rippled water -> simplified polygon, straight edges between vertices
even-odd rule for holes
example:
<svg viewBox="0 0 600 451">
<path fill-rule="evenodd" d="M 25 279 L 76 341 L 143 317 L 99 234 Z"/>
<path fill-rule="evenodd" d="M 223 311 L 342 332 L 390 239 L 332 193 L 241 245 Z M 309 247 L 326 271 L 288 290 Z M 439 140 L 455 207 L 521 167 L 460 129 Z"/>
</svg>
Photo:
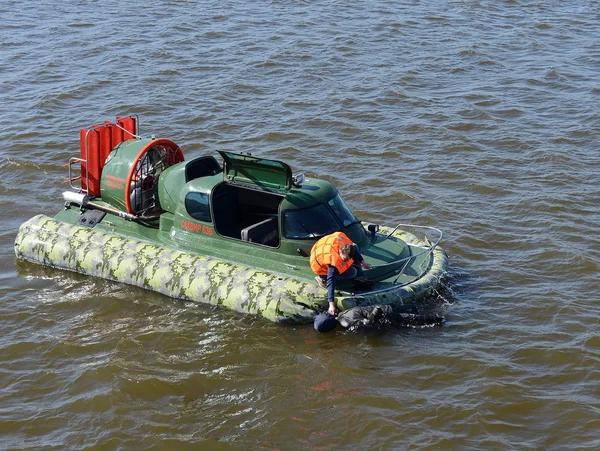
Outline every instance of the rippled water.
<svg viewBox="0 0 600 451">
<path fill-rule="evenodd" d="M 600 1 L 367 1 L 344 2 L 48 1 L 27 2 L 6 0 L 0 4 L 0 250 L 0 449 L 305 449 L 309 450 L 366 449 L 600 449 L 599 208 Z M 383 224 L 410 222 L 443 228 L 451 266 L 446 298 L 453 303 L 442 327 L 393 328 L 374 334 L 318 334 L 309 326 L 285 327 L 227 311 L 184 303 L 135 288 L 15 261 L 12 247 L 18 224 L 38 213 L 52 214 L 60 209 L 64 163 L 78 152 L 78 129 L 118 114 L 140 114 L 142 133 L 173 138 L 189 157 L 219 149 L 245 151 L 289 161 L 293 169 L 325 176 L 336 184 L 359 217 Z"/>
</svg>

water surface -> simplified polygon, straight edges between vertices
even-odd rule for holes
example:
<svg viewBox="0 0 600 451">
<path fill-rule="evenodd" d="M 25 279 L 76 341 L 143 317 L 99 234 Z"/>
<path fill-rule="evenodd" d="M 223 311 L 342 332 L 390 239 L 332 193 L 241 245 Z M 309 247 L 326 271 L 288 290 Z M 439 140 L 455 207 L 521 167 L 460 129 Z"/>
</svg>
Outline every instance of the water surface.
<svg viewBox="0 0 600 451">
<path fill-rule="evenodd" d="M 400 449 L 413 450 L 600 449 L 599 238 L 599 197 L 600 3 L 596 1 L 417 1 L 293 2 L 129 1 L 7 1 L 0 4 L 0 253 L 0 448 L 13 450 L 271 449 L 275 450 Z M 324 176 L 336 185 L 359 218 L 382 224 L 415 223 L 443 228 L 451 267 L 445 297 L 452 303 L 442 327 L 392 328 L 376 334 L 318 334 L 309 326 L 280 327 L 258 318 L 181 302 L 128 286 L 14 261 L 13 244 L 18 225 L 35 214 L 59 211 L 67 160 L 78 153 L 78 130 L 119 114 L 139 114 L 142 134 L 169 137 L 181 146 L 187 158 L 226 149 L 286 160 L 295 171 Z"/>
</svg>

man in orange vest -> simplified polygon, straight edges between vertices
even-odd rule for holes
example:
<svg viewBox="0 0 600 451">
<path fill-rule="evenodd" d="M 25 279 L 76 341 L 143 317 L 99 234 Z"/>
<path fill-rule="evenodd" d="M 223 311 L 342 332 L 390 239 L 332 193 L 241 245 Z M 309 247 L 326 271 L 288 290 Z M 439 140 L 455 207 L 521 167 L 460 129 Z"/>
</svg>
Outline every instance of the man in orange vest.
<svg viewBox="0 0 600 451">
<path fill-rule="evenodd" d="M 310 256 L 310 261 L 311 269 L 317 274 L 316 279 L 319 286 L 327 289 L 329 306 L 328 313 L 334 316 L 335 312 L 335 302 L 334 297 L 335 285 L 337 278 L 351 279 L 364 287 L 371 286 L 373 282 L 367 281 L 364 277 L 363 268 L 370 269 L 372 266 L 365 261 L 359 251 L 358 246 L 351 241 L 343 232 L 335 232 L 318 240 L 312 248 Z"/>
</svg>

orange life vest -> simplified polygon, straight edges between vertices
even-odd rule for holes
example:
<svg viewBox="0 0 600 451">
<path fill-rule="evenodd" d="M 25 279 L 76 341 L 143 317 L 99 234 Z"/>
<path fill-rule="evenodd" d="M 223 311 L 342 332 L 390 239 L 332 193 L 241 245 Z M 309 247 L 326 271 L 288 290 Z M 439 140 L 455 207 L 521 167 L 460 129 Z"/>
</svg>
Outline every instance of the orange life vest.
<svg viewBox="0 0 600 451">
<path fill-rule="evenodd" d="M 318 240 L 312 248 L 310 256 L 310 265 L 312 270 L 318 275 L 327 275 L 328 265 L 335 266 L 340 274 L 344 273 L 347 269 L 351 267 L 354 261 L 350 259 L 345 263 L 339 253 L 339 248 L 345 244 L 354 244 L 343 232 L 335 232 Z"/>
</svg>

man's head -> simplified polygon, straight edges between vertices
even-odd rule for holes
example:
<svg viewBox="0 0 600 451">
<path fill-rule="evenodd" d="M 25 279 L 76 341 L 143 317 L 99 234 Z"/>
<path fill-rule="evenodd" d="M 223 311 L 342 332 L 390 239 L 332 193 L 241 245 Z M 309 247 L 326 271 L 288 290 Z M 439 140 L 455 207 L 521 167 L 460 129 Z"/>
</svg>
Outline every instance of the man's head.
<svg viewBox="0 0 600 451">
<path fill-rule="evenodd" d="M 344 244 L 340 246 L 339 250 L 339 254 L 343 261 L 349 261 L 354 255 L 354 246 L 350 244 Z"/>
</svg>

